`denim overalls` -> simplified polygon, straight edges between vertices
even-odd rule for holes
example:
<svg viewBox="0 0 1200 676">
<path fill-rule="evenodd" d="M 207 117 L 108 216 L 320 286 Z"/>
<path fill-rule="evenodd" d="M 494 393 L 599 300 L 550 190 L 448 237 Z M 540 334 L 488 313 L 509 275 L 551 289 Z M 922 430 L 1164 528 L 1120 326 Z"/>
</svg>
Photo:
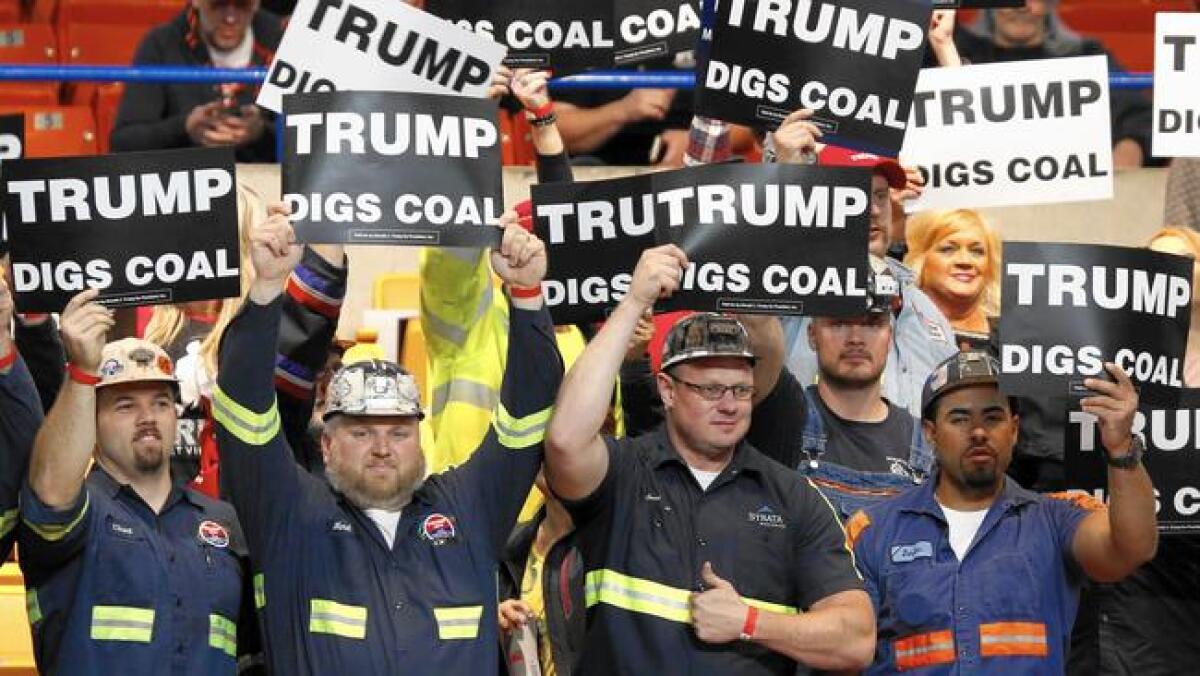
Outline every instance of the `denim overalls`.
<svg viewBox="0 0 1200 676">
<path fill-rule="evenodd" d="M 803 388 L 807 413 L 802 434 L 802 449 L 806 457 L 797 469 L 812 481 L 835 506 L 844 521 L 859 510 L 891 497 L 908 488 L 921 483 L 931 474 L 934 462 L 933 452 L 926 442 L 920 421 L 914 421 L 908 464 L 909 476 L 888 472 L 878 472 L 854 470 L 834 463 L 820 461 L 828 439 L 821 410 L 810 388 Z"/>
</svg>

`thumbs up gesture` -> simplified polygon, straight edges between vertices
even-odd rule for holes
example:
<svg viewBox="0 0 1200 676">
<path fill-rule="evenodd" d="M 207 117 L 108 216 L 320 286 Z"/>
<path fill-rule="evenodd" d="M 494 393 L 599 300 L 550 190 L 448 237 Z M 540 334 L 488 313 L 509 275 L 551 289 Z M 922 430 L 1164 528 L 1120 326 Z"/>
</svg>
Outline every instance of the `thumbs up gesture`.
<svg viewBox="0 0 1200 676">
<path fill-rule="evenodd" d="M 717 576 L 709 562 L 705 562 L 701 571 L 701 578 L 707 591 L 692 594 L 690 601 L 693 627 L 698 638 L 705 642 L 717 644 L 730 642 L 738 639 L 744 626 L 748 607 L 741 599 L 731 583 Z"/>
</svg>

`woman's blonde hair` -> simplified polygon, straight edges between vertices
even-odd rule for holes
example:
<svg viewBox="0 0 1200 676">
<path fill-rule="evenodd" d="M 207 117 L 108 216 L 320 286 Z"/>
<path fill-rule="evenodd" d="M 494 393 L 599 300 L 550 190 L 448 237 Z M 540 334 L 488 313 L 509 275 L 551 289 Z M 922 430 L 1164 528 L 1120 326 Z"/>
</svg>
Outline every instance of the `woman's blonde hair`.
<svg viewBox="0 0 1200 676">
<path fill-rule="evenodd" d="M 998 316 L 1000 311 L 1001 241 L 994 228 L 976 211 L 967 209 L 945 211 L 930 211 L 919 213 L 908 219 L 906 228 L 909 251 L 904 261 L 916 274 L 919 288 L 926 289 L 926 280 L 924 276 L 924 265 L 927 254 L 943 239 L 961 230 L 973 228 L 980 232 L 985 246 L 987 264 L 980 302 L 986 315 L 990 317 Z"/>
<path fill-rule="evenodd" d="M 1160 239 L 1171 237 L 1183 240 L 1196 260 L 1200 262 L 1200 233 L 1190 227 L 1172 226 L 1165 226 L 1149 238 L 1147 245 L 1148 247 L 1156 241 Z"/>
<path fill-rule="evenodd" d="M 238 298 L 221 300 L 213 330 L 200 343 L 200 357 L 209 374 L 215 378 L 217 370 L 217 352 L 223 332 L 240 308 L 251 283 L 253 267 L 249 257 L 250 247 L 249 232 L 266 208 L 263 196 L 250 186 L 239 182 L 237 187 L 239 239 L 240 249 L 240 294 Z M 155 306 L 143 338 L 165 348 L 178 338 L 187 324 L 187 317 L 181 304 Z"/>
</svg>

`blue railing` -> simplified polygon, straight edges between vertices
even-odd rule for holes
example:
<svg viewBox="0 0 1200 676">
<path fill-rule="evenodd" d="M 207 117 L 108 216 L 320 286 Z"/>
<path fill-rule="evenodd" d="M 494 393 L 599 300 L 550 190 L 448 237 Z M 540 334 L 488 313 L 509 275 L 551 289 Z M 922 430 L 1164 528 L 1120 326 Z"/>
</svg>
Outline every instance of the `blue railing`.
<svg viewBox="0 0 1200 676">
<path fill-rule="evenodd" d="M 0 65 L 0 81 L 63 81 L 189 83 L 240 83 L 258 84 L 266 78 L 266 68 L 229 69 L 168 66 Z M 695 74 L 687 71 L 607 71 L 596 71 L 552 80 L 550 86 L 555 90 L 602 89 L 620 89 L 644 87 L 690 89 L 695 86 Z M 1153 75 L 1148 73 L 1112 73 L 1110 77 L 1111 87 L 1119 89 L 1147 89 L 1153 86 Z"/>
</svg>

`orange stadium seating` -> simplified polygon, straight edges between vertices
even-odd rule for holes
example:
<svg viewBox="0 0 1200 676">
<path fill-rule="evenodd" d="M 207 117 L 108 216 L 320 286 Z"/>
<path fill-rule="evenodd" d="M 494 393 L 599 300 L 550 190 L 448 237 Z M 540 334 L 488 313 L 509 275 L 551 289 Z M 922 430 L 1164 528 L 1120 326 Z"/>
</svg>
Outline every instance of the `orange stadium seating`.
<svg viewBox="0 0 1200 676">
<path fill-rule="evenodd" d="M 19 106 L 0 106 L 0 114 L 23 112 L 25 116 L 25 153 L 27 157 L 52 157 L 97 154 L 97 139 L 95 118 L 91 106 L 45 106 L 23 105 Z"/>
</svg>

